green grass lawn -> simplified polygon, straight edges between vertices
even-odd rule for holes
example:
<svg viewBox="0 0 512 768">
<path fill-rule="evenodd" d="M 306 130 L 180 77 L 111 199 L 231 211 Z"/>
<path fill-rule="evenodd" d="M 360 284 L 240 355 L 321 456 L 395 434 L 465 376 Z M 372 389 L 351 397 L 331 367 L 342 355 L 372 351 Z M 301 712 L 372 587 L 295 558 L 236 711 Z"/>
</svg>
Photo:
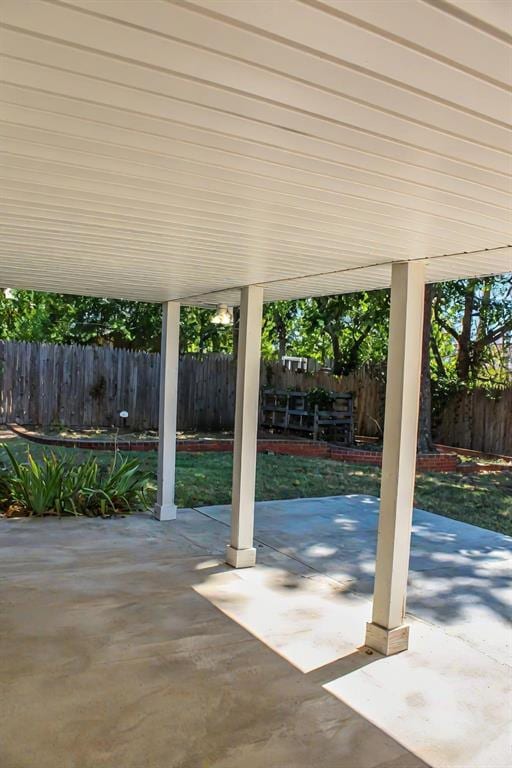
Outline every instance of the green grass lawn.
<svg viewBox="0 0 512 768">
<path fill-rule="evenodd" d="M 512 472 L 494 472 L 484 474 L 464 475 L 457 473 L 423 473 L 416 476 L 415 505 L 429 511 L 496 531 L 512 534 Z M 380 469 L 368 466 L 346 464 L 329 460 L 277 455 L 259 454 L 258 459 L 256 493 L 257 500 L 265 500 L 351 494 L 379 495 Z M 177 453 L 176 499 L 179 507 L 190 507 L 230 503 L 232 455 L 228 453 Z M 138 457 L 142 466 L 156 478 L 156 452 L 129 453 Z M 10 447 L 20 459 L 26 454 L 28 443 L 21 439 L 9 439 Z M 48 449 L 31 443 L 30 449 L 35 459 Z M 89 455 L 88 451 L 73 449 L 60 449 L 74 452 L 78 461 Z M 100 462 L 112 461 L 112 452 L 97 452 Z M 0 459 L 7 458 L 0 448 Z"/>
</svg>

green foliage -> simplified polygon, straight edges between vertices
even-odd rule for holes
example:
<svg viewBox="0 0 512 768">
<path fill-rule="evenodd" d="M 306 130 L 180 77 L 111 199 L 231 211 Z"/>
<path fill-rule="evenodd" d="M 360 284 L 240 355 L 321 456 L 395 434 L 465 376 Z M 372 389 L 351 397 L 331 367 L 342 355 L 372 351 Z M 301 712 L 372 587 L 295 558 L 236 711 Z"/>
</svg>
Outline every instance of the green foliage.
<svg viewBox="0 0 512 768">
<path fill-rule="evenodd" d="M 467 475 L 456 473 L 423 473 L 416 476 L 415 506 L 492 530 L 512 535 L 512 472 L 503 471 Z M 351 494 L 356 493 L 379 495 L 380 483 L 380 469 L 372 466 L 355 465 L 323 459 L 306 458 L 283 455 L 259 454 L 257 461 L 256 500 L 265 500 Z M 231 503 L 232 454 L 228 453 L 213 453 L 196 454 L 178 451 L 176 463 L 176 504 L 182 508 Z M 146 506 L 154 500 L 157 466 L 157 454 L 152 452 L 128 453 L 129 460 L 137 463 L 145 480 L 141 490 L 147 495 Z M 85 451 L 68 449 L 73 455 L 72 463 L 86 474 L 85 464 L 90 460 L 96 464 L 98 472 L 107 473 L 112 465 L 112 454 L 102 451 L 90 458 Z M 20 459 L 26 456 L 25 442 L 18 439 L 9 441 L 12 454 Z M 40 445 L 33 447 L 33 456 L 38 463 L 46 452 Z M 2 450 L 5 446 L 0 445 L 0 500 L 2 497 Z M 89 479 L 82 483 L 89 488 L 93 485 L 93 481 Z"/>
<path fill-rule="evenodd" d="M 141 470 L 138 460 L 134 458 L 124 458 L 117 462 L 118 453 L 105 474 L 98 472 L 94 483 L 84 488 L 87 499 L 86 509 L 91 513 L 104 515 L 110 513 L 129 513 L 135 505 L 145 501 L 145 490 L 149 476 Z"/>
<path fill-rule="evenodd" d="M 389 291 L 376 291 L 315 298 L 302 301 L 303 321 L 303 341 L 302 354 L 317 358 L 319 350 L 322 358 L 333 358 L 333 373 L 345 376 L 367 362 L 378 363 L 385 359 L 387 352 L 387 343 L 389 308 Z"/>
<path fill-rule="evenodd" d="M 334 398 L 331 392 L 321 387 L 315 387 L 308 391 L 307 398 L 308 407 L 313 410 L 315 406 L 318 406 L 319 410 L 329 410 L 334 402 Z"/>
<path fill-rule="evenodd" d="M 9 299 L 0 292 L 0 336 L 5 339 L 41 342 L 107 345 L 156 351 L 159 345 L 161 314 L 161 306 L 121 300 L 15 290 Z"/>
<path fill-rule="evenodd" d="M 262 354 L 265 359 L 280 359 L 287 354 L 295 354 L 296 350 L 301 348 L 302 341 L 301 337 L 303 314 L 300 301 L 278 301 L 264 305 L 262 336 Z M 296 353 L 302 356 L 302 351 Z"/>
<path fill-rule="evenodd" d="M 181 311 L 180 338 L 180 352 L 187 353 L 205 354 L 210 353 L 231 353 L 233 348 L 233 326 L 214 325 L 211 321 L 213 311 L 197 307 L 183 307 Z"/>
<path fill-rule="evenodd" d="M 492 390 L 501 389 L 512 384 L 512 372 L 510 368 L 512 334 L 512 274 L 505 274 L 499 276 L 448 282 L 437 285 L 433 305 L 432 358 L 432 379 L 439 381 L 439 391 L 448 388 L 452 390 L 477 386 Z"/>
<path fill-rule="evenodd" d="M 156 352 L 160 347 L 161 323 L 161 305 L 122 300 L 16 290 L 11 292 L 13 298 L 7 298 L 0 290 L 0 338 L 8 340 L 110 346 Z M 213 325 L 210 321 L 212 313 L 208 310 L 194 307 L 183 307 L 181 314 L 180 348 L 182 352 L 206 353 L 211 352 L 230 352 L 232 348 L 232 329 Z"/>
<path fill-rule="evenodd" d="M 512 274 L 484 278 L 440 283 L 434 289 L 431 346 L 431 367 L 434 401 L 459 388 L 478 386 L 492 391 L 510 385 L 512 376 L 510 368 L 512 332 Z M 386 360 L 389 310 L 389 290 L 376 291 L 270 303 L 264 306 L 262 338 L 263 357 L 278 360 L 285 354 L 315 358 L 321 362 L 332 359 L 334 374 L 348 374 L 362 365 L 380 366 Z M 157 352 L 160 345 L 161 305 L 120 300 L 14 290 L 10 299 L 0 291 L 0 338 L 25 341 L 106 345 Z M 197 307 L 183 307 L 181 314 L 180 351 L 185 353 L 233 352 L 233 328 L 211 324 L 211 310 Z"/>
<path fill-rule="evenodd" d="M 0 510 L 7 508 L 11 501 L 10 480 L 10 476 L 7 469 L 4 465 L 0 463 Z"/>
<path fill-rule="evenodd" d="M 29 452 L 27 456 L 27 464 L 19 462 L 11 452 L 8 447 L 4 446 L 10 460 L 13 473 L 7 481 L 9 486 L 10 496 L 15 505 L 35 515 L 52 514 L 61 514 L 63 510 L 64 488 L 67 475 L 67 462 L 61 461 L 53 454 L 43 456 L 42 461 L 38 464 Z"/>
<path fill-rule="evenodd" d="M 73 515 L 104 516 L 128 513 L 145 499 L 145 491 L 149 475 L 142 470 L 136 458 L 124 459 L 116 451 L 111 462 L 107 467 L 101 465 L 96 457 L 92 456 L 82 463 L 75 463 L 72 458 L 44 452 L 36 462 L 29 450 L 24 463 L 7 446 L 3 445 L 10 463 L 10 470 L 4 467 L 0 474 L 0 508 L 37 516 L 46 515 Z"/>
</svg>

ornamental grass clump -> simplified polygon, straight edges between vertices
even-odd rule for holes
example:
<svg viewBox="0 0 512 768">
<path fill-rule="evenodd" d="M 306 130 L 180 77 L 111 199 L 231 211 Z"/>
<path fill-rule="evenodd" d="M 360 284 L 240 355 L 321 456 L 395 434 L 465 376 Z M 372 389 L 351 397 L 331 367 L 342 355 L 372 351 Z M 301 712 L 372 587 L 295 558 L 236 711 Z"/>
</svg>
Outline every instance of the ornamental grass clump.
<svg viewBox="0 0 512 768">
<path fill-rule="evenodd" d="M 145 502 L 145 491 L 150 476 L 144 472 L 136 459 L 122 459 L 116 451 L 111 465 L 102 468 L 96 458 L 92 457 L 77 465 L 71 458 L 59 456 L 54 453 L 44 454 L 38 463 L 28 451 L 26 462 L 19 461 L 5 444 L 4 447 L 11 466 L 0 470 L 0 509 L 9 517 L 21 515 L 37 516 L 52 515 L 79 515 L 108 517 L 131 512 Z"/>
<path fill-rule="evenodd" d="M 0 464 L 0 513 L 5 510 L 6 510 L 9 505 L 11 500 L 10 489 L 10 477 L 6 467 Z"/>
<path fill-rule="evenodd" d="M 105 516 L 130 513 L 135 507 L 146 503 L 145 493 L 147 484 L 150 478 L 149 474 L 142 470 L 137 459 L 118 459 L 118 453 L 116 453 L 113 461 L 105 472 L 101 472 L 95 459 L 90 460 L 95 466 L 96 475 L 93 482 L 88 481 L 88 485 L 84 486 L 85 496 L 85 507 L 82 514 Z"/>
<path fill-rule="evenodd" d="M 12 474 L 7 473 L 7 486 L 10 503 L 6 513 L 10 515 L 23 513 L 27 514 L 38 515 L 50 514 L 59 515 L 63 513 L 63 487 L 67 469 L 64 463 L 52 454 L 44 456 L 41 463 L 37 463 L 28 452 L 27 457 L 27 462 L 23 463 L 18 461 L 8 448 L 4 446 L 11 464 Z"/>
</svg>

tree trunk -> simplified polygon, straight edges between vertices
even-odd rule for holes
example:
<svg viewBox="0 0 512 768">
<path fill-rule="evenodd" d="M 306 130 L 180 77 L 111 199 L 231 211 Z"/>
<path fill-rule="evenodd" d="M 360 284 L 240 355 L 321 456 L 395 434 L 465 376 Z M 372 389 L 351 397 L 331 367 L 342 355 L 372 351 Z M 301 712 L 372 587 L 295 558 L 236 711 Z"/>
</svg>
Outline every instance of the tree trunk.
<svg viewBox="0 0 512 768">
<path fill-rule="evenodd" d="M 344 367 L 344 363 L 338 336 L 334 333 L 329 332 L 332 344 L 333 358 L 333 362 L 332 373 L 335 375 L 343 375 Z"/>
<path fill-rule="evenodd" d="M 280 314 L 277 308 L 274 311 L 274 320 L 278 341 L 278 347 L 279 361 L 281 362 L 287 351 L 287 331 L 286 324 Z"/>
<path fill-rule="evenodd" d="M 471 365 L 473 376 L 476 377 L 482 362 L 482 358 L 487 345 L 486 338 L 489 330 L 488 326 L 489 312 L 491 302 L 492 278 L 485 278 L 484 280 L 482 300 L 479 312 L 479 316 L 475 342 L 472 345 Z"/>
<path fill-rule="evenodd" d="M 456 367 L 459 381 L 463 384 L 467 383 L 470 377 L 471 365 L 471 334 L 474 308 L 476 284 L 476 280 L 470 280 L 467 285 L 465 294 L 464 309 L 461 332 L 459 338 L 459 346 Z"/>
<path fill-rule="evenodd" d="M 434 285 L 428 284 L 425 286 L 424 307 L 424 320 L 422 342 L 422 355 L 421 378 L 419 413 L 418 436 L 417 449 L 419 453 L 429 453 L 434 451 L 432 435 L 432 423 L 431 419 L 432 409 L 431 384 L 430 357 L 430 345 L 432 326 L 432 304 L 434 289 Z"/>
</svg>

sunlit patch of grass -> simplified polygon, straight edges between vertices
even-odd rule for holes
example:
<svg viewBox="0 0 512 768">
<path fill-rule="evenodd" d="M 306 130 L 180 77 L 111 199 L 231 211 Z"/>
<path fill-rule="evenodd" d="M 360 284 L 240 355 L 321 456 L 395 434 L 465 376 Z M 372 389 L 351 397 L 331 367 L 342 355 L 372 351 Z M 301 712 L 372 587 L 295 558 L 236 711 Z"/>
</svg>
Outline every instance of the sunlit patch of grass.
<svg viewBox="0 0 512 768">
<path fill-rule="evenodd" d="M 471 524 L 512 535 L 512 472 L 502 471 L 464 475 L 453 473 L 425 473 L 417 477 L 415 493 L 416 506 Z"/>
<path fill-rule="evenodd" d="M 415 505 L 429 511 L 496 531 L 512 534 L 512 471 L 464 475 L 457 473 L 423 473 L 416 476 Z M 380 469 L 370 466 L 346 464 L 330 460 L 261 453 L 258 457 L 256 491 L 256 500 L 288 499 L 353 494 L 366 494 L 378 496 L 380 491 Z M 179 453 L 177 455 L 176 480 L 176 500 L 179 507 L 192 507 L 230 503 L 231 495 L 232 457 L 230 453 Z M 152 486 L 153 496 L 156 489 L 157 452 L 141 452 L 135 454 L 144 470 L 148 471 L 154 479 Z M 21 439 L 9 440 L 10 447 L 20 459 L 26 453 L 27 443 Z M 91 452 L 74 449 L 64 449 L 67 453 L 73 451 L 77 461 L 84 461 Z M 111 460 L 112 452 L 96 452 L 98 461 L 108 464 Z M 43 446 L 32 444 L 31 451 L 35 458 L 41 455 Z"/>
</svg>

